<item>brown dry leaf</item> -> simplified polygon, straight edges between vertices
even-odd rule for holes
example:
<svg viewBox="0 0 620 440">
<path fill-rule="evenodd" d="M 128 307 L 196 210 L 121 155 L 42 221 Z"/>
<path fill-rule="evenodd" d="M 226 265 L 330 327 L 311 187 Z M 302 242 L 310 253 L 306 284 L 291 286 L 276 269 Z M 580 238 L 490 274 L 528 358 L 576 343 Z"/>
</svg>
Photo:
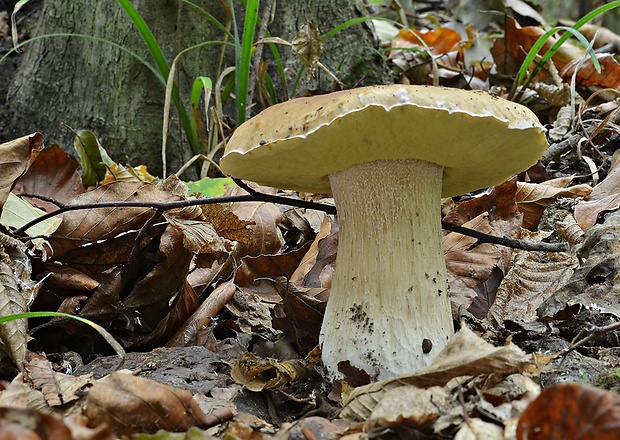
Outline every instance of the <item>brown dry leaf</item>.
<svg viewBox="0 0 620 440">
<path fill-rule="evenodd" d="M 620 318 L 620 306 L 618 284 L 618 273 L 620 273 L 620 211 L 608 215 L 603 224 L 594 226 L 587 230 L 584 241 L 579 248 L 577 256 L 581 263 L 568 280 L 556 290 L 552 294 L 540 307 L 540 317 L 552 317 L 567 307 L 576 305 L 599 308 Z"/>
<path fill-rule="evenodd" d="M 403 386 L 387 391 L 372 411 L 364 425 L 364 431 L 367 432 L 374 428 L 383 427 L 393 428 L 404 425 L 422 425 L 438 418 L 440 414 L 451 407 L 451 398 L 443 387 L 435 386 L 424 389 L 413 386 Z"/>
<path fill-rule="evenodd" d="M 275 439 L 278 440 L 298 440 L 331 439 L 342 439 L 353 440 L 352 437 L 342 437 L 352 425 L 350 422 L 340 419 L 329 420 L 318 416 L 309 416 L 298 420 L 290 424 L 287 423 L 282 426 Z"/>
<path fill-rule="evenodd" d="M 506 262 L 506 253 L 503 247 L 486 243 L 469 249 L 477 240 L 471 237 L 452 232 L 443 237 L 443 244 L 450 289 L 450 294 L 453 304 L 465 308 L 478 317 L 485 316 L 494 299 L 495 292 L 504 274 L 508 268 Z M 484 213 L 463 225 L 463 226 L 485 233 L 495 235 L 497 234 L 489 222 L 488 214 Z"/>
<path fill-rule="evenodd" d="M 230 211 L 236 215 L 239 219 L 255 223 L 248 227 L 253 231 L 252 239 L 248 242 L 244 240 L 240 240 L 240 246 L 236 253 L 237 260 L 241 260 L 244 256 L 255 256 L 271 254 L 275 254 L 280 251 L 284 242 L 282 235 L 278 229 L 278 225 L 282 218 L 282 213 L 275 204 L 264 202 L 237 202 L 230 205 Z M 229 193 L 229 195 L 242 195 L 247 193 L 236 186 Z M 265 187 L 261 187 L 256 189 L 264 193 L 272 193 L 275 191 Z"/>
<path fill-rule="evenodd" d="M 596 35 L 593 48 L 596 49 L 609 44 L 613 44 L 620 48 L 620 36 L 606 27 L 601 26 L 589 23 L 583 25 L 579 28 L 579 32 L 585 36 L 588 41 L 592 41 Z M 562 19 L 558 21 L 558 25 L 571 27 L 576 23 L 573 21 Z"/>
<path fill-rule="evenodd" d="M 38 410 L 42 412 L 50 412 L 51 410 L 43 394 L 40 390 L 33 388 L 30 383 L 25 383 L 23 373 L 19 373 L 2 391 L 0 394 L 0 408 L 5 408 L 9 407 L 14 408 L 26 408 Z"/>
<path fill-rule="evenodd" d="M 244 386 L 251 391 L 258 392 L 268 389 L 274 389 L 304 379 L 317 376 L 317 372 L 313 363 L 306 360 L 296 359 L 285 361 L 281 361 L 274 359 L 262 359 L 249 352 L 244 352 L 235 362 L 231 371 L 231 377 L 238 383 Z"/>
<path fill-rule="evenodd" d="M 235 283 L 241 290 L 247 294 L 256 295 L 260 296 L 263 300 L 274 303 L 280 302 L 280 297 L 278 293 L 274 282 L 278 277 L 285 276 L 289 277 L 296 269 L 312 244 L 309 243 L 300 249 L 282 254 L 274 255 L 265 255 L 254 257 L 248 257 L 244 258 L 235 275 Z"/>
<path fill-rule="evenodd" d="M 535 230 L 545 209 L 559 198 L 581 198 L 587 200 L 592 192 L 592 188 L 586 184 L 575 185 L 568 187 L 573 178 L 571 177 L 563 177 L 551 180 L 541 184 L 521 182 L 517 182 L 517 187 L 516 200 L 520 211 L 524 214 L 523 221 L 523 227 L 531 230 Z"/>
<path fill-rule="evenodd" d="M 35 133 L 4 143 L 0 144 L 0 208 L 3 206 L 14 184 L 15 180 L 21 176 L 26 170 L 38 151 L 43 148 L 43 136 L 39 133 Z"/>
<path fill-rule="evenodd" d="M 620 206 L 620 149 L 614 153 L 611 161 L 611 165 L 607 177 L 594 187 L 590 195 L 589 200 L 579 202 L 575 207 L 574 215 L 577 222 L 584 231 L 595 224 L 599 215 L 603 212 L 618 209 Z"/>
<path fill-rule="evenodd" d="M 54 261 L 81 272 L 99 282 L 112 270 L 120 265 L 124 265 L 128 263 L 130 254 L 136 242 L 137 232 L 130 232 L 110 239 L 73 249 L 61 256 L 55 256 Z M 160 224 L 150 227 L 143 238 L 140 248 L 140 252 L 145 252 L 149 247 L 149 243 L 157 243 L 159 236 L 166 230 L 167 224 Z"/>
<path fill-rule="evenodd" d="M 513 252 L 514 261 L 510 271 L 502 281 L 493 304 L 488 311 L 488 318 L 493 322 L 501 326 L 505 320 L 522 321 L 527 322 L 537 320 L 538 307 L 554 292 L 556 287 L 567 281 L 578 264 L 576 256 L 572 253 L 561 253 L 531 252 L 519 250 Z M 539 242 L 549 234 L 541 233 L 528 233 L 528 241 Z"/>
<path fill-rule="evenodd" d="M 171 302 L 170 309 L 153 330 L 145 335 L 139 335 L 134 338 L 128 340 L 129 345 L 141 346 L 146 345 L 151 346 L 156 345 L 160 345 L 169 339 L 172 332 L 175 332 L 198 308 L 200 304 L 199 299 L 194 290 L 186 281 L 179 290 L 179 292 Z"/>
<path fill-rule="evenodd" d="M 19 264 L 29 268 L 30 263 L 23 252 L 19 249 L 0 246 L 0 316 L 9 316 L 29 311 L 29 303 L 35 296 L 19 287 L 24 280 L 24 286 L 28 285 L 30 273 L 27 273 L 28 280 L 17 279 L 15 271 Z M 11 358 L 21 372 L 23 369 L 27 351 L 28 333 L 28 323 L 26 319 L 17 319 L 0 324 L 0 338 L 9 351 Z M 6 251 L 11 252 L 11 257 Z"/>
<path fill-rule="evenodd" d="M 108 208 L 74 210 L 63 214 L 61 225 L 50 239 L 56 258 L 83 244 L 109 239 L 128 231 L 140 229 L 147 220 L 154 214 L 150 208 L 119 208 L 112 207 Z M 115 182 L 108 185 L 102 186 L 81 195 L 72 200 L 70 205 L 125 201 L 146 202 L 163 202 L 175 199 L 171 194 L 159 190 L 152 184 L 127 182 Z"/>
<path fill-rule="evenodd" d="M 573 215 L 570 213 L 565 216 L 563 220 L 556 222 L 557 231 L 561 238 L 565 241 L 571 245 L 575 245 L 583 242 L 585 236 L 585 232 L 580 228 L 575 219 Z"/>
<path fill-rule="evenodd" d="M 327 301 L 316 298 L 320 295 L 324 295 L 326 289 L 318 288 L 306 288 L 297 286 L 284 277 L 279 277 L 275 283 L 278 293 L 282 299 L 282 304 L 276 304 L 273 310 L 273 327 L 284 332 L 287 337 L 296 343 L 297 350 L 300 354 L 304 355 L 314 348 L 319 342 L 319 334 Z"/>
<path fill-rule="evenodd" d="M 176 388 L 145 378 L 135 376 L 127 373 L 115 372 L 97 381 L 89 391 L 85 413 L 90 428 L 106 424 L 118 435 L 129 435 L 137 433 L 154 433 L 160 429 L 176 432 L 185 431 L 194 425 L 205 428 L 211 426 L 208 418 L 202 411 L 189 391 Z"/>
<path fill-rule="evenodd" d="M 338 241 L 338 225 L 325 215 L 320 229 L 312 244 L 297 268 L 291 276 L 290 281 L 296 285 L 319 288 L 330 288 L 333 275 L 335 264 Z"/>
<path fill-rule="evenodd" d="M 566 440 L 570 439 L 591 440 L 617 440 L 620 429 L 620 396 L 615 393 L 576 383 L 566 383 L 552 386 L 544 389 L 538 398 L 527 407 L 521 416 L 517 428 L 517 440 Z"/>
<path fill-rule="evenodd" d="M 115 440 L 118 438 L 105 426 L 100 426 L 93 429 L 86 428 L 56 414 L 45 414 L 29 409 L 0 408 L 0 430 L 3 439 L 10 440 L 39 440 L 43 439 L 48 440 Z"/>
<path fill-rule="evenodd" d="M 414 372 L 377 382 L 354 389 L 347 398 L 342 409 L 340 416 L 355 421 L 365 421 L 388 390 L 402 386 L 412 385 L 421 388 L 427 388 L 433 386 L 443 386 L 455 377 L 513 373 L 521 370 L 531 362 L 531 356 L 527 355 L 518 347 L 511 343 L 501 347 L 494 347 L 471 331 L 466 325 L 462 325 L 461 329 L 449 340 L 447 345 L 437 356 L 433 363 Z"/>
<path fill-rule="evenodd" d="M 88 275 L 76 269 L 60 265 L 61 264 L 52 264 L 46 263 L 45 265 L 47 272 L 42 273 L 45 278 L 45 285 L 47 289 L 51 289 L 84 291 L 91 291 L 98 287 L 100 283 Z"/>
<path fill-rule="evenodd" d="M 141 165 L 136 167 L 126 167 L 119 164 L 115 163 L 109 166 L 106 166 L 106 172 L 104 178 L 100 183 L 102 186 L 116 181 L 135 182 L 142 182 L 151 183 L 155 181 L 155 177 L 149 174 L 145 165 Z"/>
<path fill-rule="evenodd" d="M 183 234 L 169 225 L 157 242 L 156 240 L 138 256 L 133 266 L 127 267 L 120 266 L 112 270 L 102 278 L 100 285 L 80 312 L 83 317 L 106 323 L 113 334 L 128 343 L 143 345 L 154 341 L 154 338 L 168 338 L 176 329 L 176 325 L 185 320 L 186 316 L 176 316 L 181 321 L 175 324 L 176 320 L 165 321 L 168 325 L 165 332 L 158 330 L 157 336 L 152 332 L 173 309 L 178 301 L 185 301 L 189 298 L 181 299 L 192 255 L 183 245 Z"/>
<path fill-rule="evenodd" d="M 41 391 L 49 407 L 57 407 L 80 399 L 79 391 L 83 391 L 91 385 L 94 381 L 92 373 L 79 376 L 68 375 L 54 371 L 52 364 L 44 357 L 40 355 L 32 354 L 25 366 L 24 376 L 29 384 L 35 389 Z"/>
<path fill-rule="evenodd" d="M 452 29 L 439 27 L 433 30 L 423 32 L 415 30 L 402 29 L 398 34 L 391 42 L 390 47 L 395 48 L 401 48 L 422 47 L 420 39 L 426 43 L 432 50 L 433 54 L 443 54 L 452 50 L 461 40 L 461 35 Z"/>
<path fill-rule="evenodd" d="M 80 176 L 78 172 L 79 162 L 61 149 L 58 145 L 53 145 L 44 149 L 37 155 L 27 171 L 16 181 L 13 191 L 18 194 L 26 193 L 49 197 L 59 202 L 66 203 L 84 192 Z M 58 209 L 58 205 L 36 198 L 25 198 L 30 202 L 48 212 Z"/>
<path fill-rule="evenodd" d="M 179 346 L 188 346 L 192 345 L 205 346 L 205 329 L 209 328 L 217 315 L 231 299 L 236 291 L 233 278 L 219 285 L 212 292 L 198 307 L 189 319 L 176 332 L 165 345 L 166 347 Z"/>
<path fill-rule="evenodd" d="M 182 216 L 184 211 L 189 211 L 184 207 L 183 210 L 175 210 L 165 213 L 164 216 L 169 223 L 183 234 L 184 247 L 192 253 L 201 254 L 207 253 L 212 254 L 218 254 L 226 252 L 225 241 L 217 233 L 211 224 L 202 219 L 183 218 Z"/>
<path fill-rule="evenodd" d="M 253 245 L 254 236 L 252 231 L 253 221 L 242 220 L 234 213 L 220 204 L 211 204 L 207 205 L 202 205 L 201 207 L 204 218 L 211 224 L 219 236 L 231 241 L 236 241 L 246 248 Z"/>
<path fill-rule="evenodd" d="M 505 440 L 504 432 L 504 428 L 496 424 L 485 421 L 479 418 L 471 418 L 463 423 L 460 429 L 455 435 L 454 440 Z"/>
<path fill-rule="evenodd" d="M 511 75 L 517 73 L 527 54 L 539 37 L 543 35 L 545 31 L 542 27 L 534 26 L 520 27 L 512 17 L 506 15 L 505 22 L 505 36 L 496 40 L 491 50 L 494 59 L 500 73 Z M 584 51 L 576 46 L 568 44 L 564 44 L 555 53 L 552 58 L 553 61 L 558 70 L 561 70 L 565 65 L 574 60 L 578 60 L 583 58 Z M 541 56 L 558 41 L 554 38 L 548 38 L 539 53 Z"/>
<path fill-rule="evenodd" d="M 597 72 L 595 67 L 590 57 L 584 60 L 574 60 L 566 65 L 559 74 L 565 81 L 570 82 L 575 69 L 578 65 L 580 66 L 577 75 L 577 84 L 581 86 L 595 86 L 604 88 L 617 89 L 620 85 L 620 65 L 616 60 L 613 54 L 606 53 L 604 54 L 596 54 L 601 66 L 601 73 Z"/>
</svg>

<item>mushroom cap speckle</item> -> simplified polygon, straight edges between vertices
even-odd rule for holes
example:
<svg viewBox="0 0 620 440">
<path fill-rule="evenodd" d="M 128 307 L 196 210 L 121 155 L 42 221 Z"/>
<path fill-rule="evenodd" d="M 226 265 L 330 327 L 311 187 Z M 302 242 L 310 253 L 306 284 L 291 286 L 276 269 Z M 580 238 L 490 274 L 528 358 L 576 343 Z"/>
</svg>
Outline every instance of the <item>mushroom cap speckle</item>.
<svg viewBox="0 0 620 440">
<path fill-rule="evenodd" d="M 447 197 L 498 184 L 533 165 L 548 147 L 543 128 L 534 114 L 522 105 L 493 96 L 485 92 L 426 86 L 391 85 L 365 87 L 311 97 L 294 99 L 268 108 L 238 127 L 229 141 L 220 163 L 223 171 L 233 176 L 273 187 L 325 194 L 331 191 L 328 175 L 362 162 L 396 159 L 418 159 L 444 166 L 442 196 Z"/>
</svg>

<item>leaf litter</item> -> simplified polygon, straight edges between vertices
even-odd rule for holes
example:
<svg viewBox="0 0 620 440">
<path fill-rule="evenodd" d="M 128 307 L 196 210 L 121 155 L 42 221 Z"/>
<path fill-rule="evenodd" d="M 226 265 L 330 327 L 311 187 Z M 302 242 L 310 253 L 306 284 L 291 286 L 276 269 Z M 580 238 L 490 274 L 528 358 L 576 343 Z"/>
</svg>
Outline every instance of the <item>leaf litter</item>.
<svg viewBox="0 0 620 440">
<path fill-rule="evenodd" d="M 109 439 L 159 431 L 196 433 L 202 438 L 401 438 L 566 438 L 577 430 L 588 430 L 590 438 L 607 438 L 619 425 L 617 394 L 578 383 L 560 384 L 568 379 L 616 389 L 620 354 L 616 332 L 601 334 L 576 348 L 575 342 L 618 321 L 617 275 L 618 141 L 617 127 L 609 121 L 618 105 L 599 89 L 618 87 L 618 62 L 607 53 L 597 55 L 604 73 L 597 72 L 578 47 L 564 44 L 521 94 L 550 128 L 551 146 L 540 164 L 497 188 L 444 202 L 444 220 L 489 234 L 538 242 L 568 242 L 567 252 L 519 251 L 450 232 L 443 235 L 454 316 L 464 324 L 431 366 L 386 381 L 369 383 L 363 372 L 350 370 L 342 382 L 330 384 L 321 379 L 316 347 L 335 262 L 339 229 L 334 217 L 267 202 L 241 202 L 182 207 L 159 212 L 147 203 L 191 200 L 195 197 L 175 176 L 158 183 L 145 168 L 114 164 L 92 133 L 80 131 L 83 143 L 104 161 L 92 164 L 85 189 L 75 160 L 56 145 L 43 149 L 43 136 L 37 133 L 0 145 L 0 206 L 5 206 L 11 192 L 46 212 L 85 203 L 89 208 L 64 211 L 59 228 L 42 236 L 44 248 L 28 248 L 8 235 L 0 236 L 1 316 L 36 310 L 62 311 L 85 317 L 103 326 L 129 350 L 125 371 L 115 372 L 116 362 L 98 334 L 78 323 L 64 318 L 7 321 L 0 325 L 5 383 L 0 394 L 0 431 L 25 436 L 37 430 L 64 438 Z M 510 17 L 502 18 L 503 35 L 485 34 L 476 16 L 467 21 L 466 7 L 454 9 L 454 20 L 472 23 L 460 32 L 433 20 L 424 28 L 389 33 L 389 57 L 404 81 L 426 84 L 436 80 L 454 87 L 489 88 L 489 79 L 494 81 L 493 93 L 506 97 L 510 94 L 506 78 L 514 77 L 536 39 L 544 33 L 543 26 L 522 26 Z M 580 91 L 579 108 L 570 108 L 570 81 L 579 64 L 575 78 Z M 519 0 L 510 6 L 536 22 L 540 17 Z M 599 28 L 611 42 L 620 38 L 611 31 Z M 245 194 L 239 187 L 227 188 L 227 195 Z M 594 86 L 599 100 L 588 102 Z M 257 188 L 267 194 L 279 194 L 275 189 Z M 133 201 L 134 207 L 113 205 Z"/>
</svg>

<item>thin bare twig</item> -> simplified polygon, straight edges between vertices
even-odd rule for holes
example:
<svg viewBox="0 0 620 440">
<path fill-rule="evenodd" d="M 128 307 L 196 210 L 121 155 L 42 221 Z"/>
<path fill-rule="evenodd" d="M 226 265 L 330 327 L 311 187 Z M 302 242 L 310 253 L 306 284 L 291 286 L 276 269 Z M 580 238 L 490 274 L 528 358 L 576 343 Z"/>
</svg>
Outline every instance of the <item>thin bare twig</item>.
<svg viewBox="0 0 620 440">
<path fill-rule="evenodd" d="M 191 199 L 165 202 L 104 202 L 88 204 L 66 205 L 47 197 L 30 194 L 20 194 L 27 197 L 38 198 L 56 204 L 59 208 L 27 223 L 23 226 L 13 231 L 13 235 L 17 237 L 21 235 L 29 228 L 47 219 L 69 211 L 88 209 L 135 207 L 151 208 L 156 211 L 154 218 L 156 219 L 165 211 L 178 208 L 208 204 L 240 202 L 267 202 L 321 211 L 330 214 L 336 214 L 336 206 L 288 197 L 268 194 L 259 192 L 241 180 L 233 179 L 238 186 L 249 193 L 246 195 Z M 527 251 L 563 252 L 569 248 L 566 243 L 536 243 L 505 237 L 500 237 L 487 234 L 465 227 L 442 221 L 442 228 L 454 232 L 478 239 L 471 248 L 484 243 L 490 243 Z"/>
</svg>

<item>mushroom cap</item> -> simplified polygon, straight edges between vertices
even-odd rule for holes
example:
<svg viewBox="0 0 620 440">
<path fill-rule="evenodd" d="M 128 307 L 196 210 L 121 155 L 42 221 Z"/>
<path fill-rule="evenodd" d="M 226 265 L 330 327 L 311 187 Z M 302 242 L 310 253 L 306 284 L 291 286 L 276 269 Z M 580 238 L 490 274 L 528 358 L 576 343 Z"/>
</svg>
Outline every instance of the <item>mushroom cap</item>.
<svg viewBox="0 0 620 440">
<path fill-rule="evenodd" d="M 522 105 L 493 96 L 485 92 L 427 86 L 390 85 L 365 87 L 316 96 L 294 99 L 268 108 L 238 127 L 229 141 L 220 163 L 222 170 L 230 175 L 272 187 L 318 193 L 331 192 L 328 174 L 346 169 L 358 163 L 382 160 L 415 159 L 431 162 L 444 167 L 442 196 L 447 197 L 498 184 L 533 165 L 548 147 L 543 128 L 534 113 Z"/>
</svg>

